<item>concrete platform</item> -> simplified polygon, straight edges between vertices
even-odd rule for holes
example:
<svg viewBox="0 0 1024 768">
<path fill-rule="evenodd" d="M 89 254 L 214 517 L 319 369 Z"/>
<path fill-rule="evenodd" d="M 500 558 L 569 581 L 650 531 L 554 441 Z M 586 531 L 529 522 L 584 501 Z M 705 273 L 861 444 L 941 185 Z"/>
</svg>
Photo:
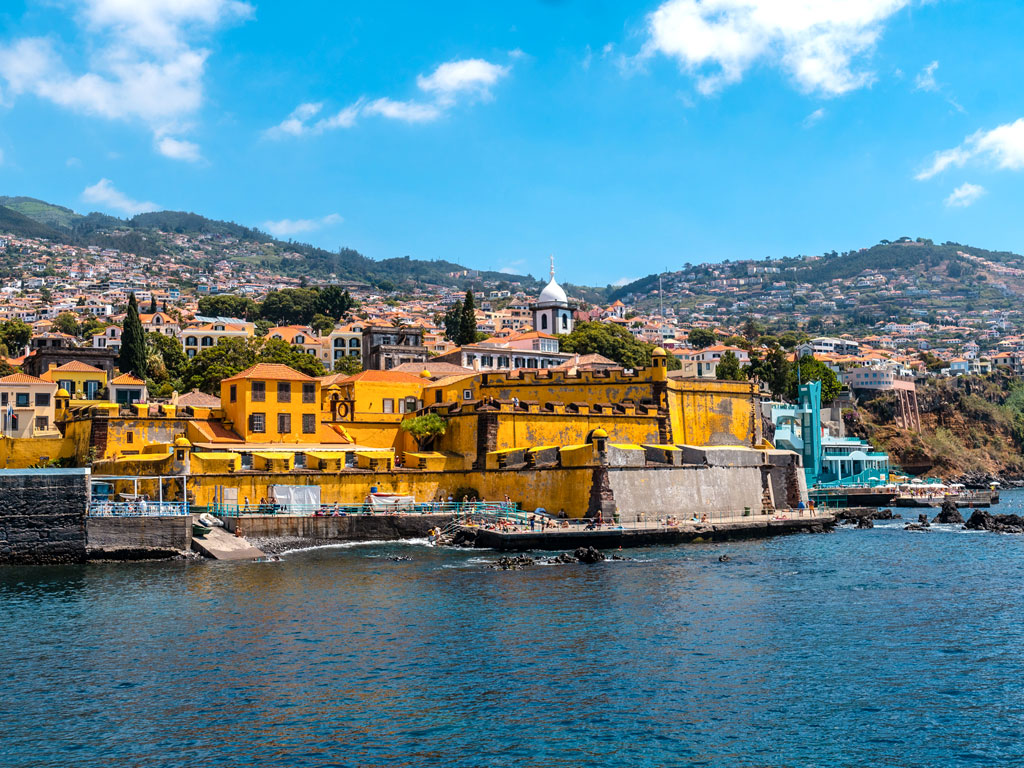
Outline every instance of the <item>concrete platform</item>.
<svg viewBox="0 0 1024 768">
<path fill-rule="evenodd" d="M 87 553 L 88 559 L 111 560 L 136 560 L 155 559 L 179 556 L 188 552 L 192 538 L 191 516 L 171 516 L 119 517 L 90 517 L 86 519 Z"/>
<path fill-rule="evenodd" d="M 740 540 L 798 533 L 824 532 L 833 529 L 837 520 L 831 513 L 802 517 L 741 519 L 712 523 L 686 523 L 675 526 L 655 527 L 604 527 L 587 531 L 583 527 L 542 531 L 502 532 L 476 528 L 473 547 L 509 551 L 544 550 L 567 550 L 590 546 L 600 549 Z"/>
<path fill-rule="evenodd" d="M 217 560 L 251 560 L 266 556 L 263 552 L 255 547 L 244 537 L 237 537 L 223 529 L 215 527 L 205 537 L 192 537 L 192 549 L 205 556 Z"/>
</svg>

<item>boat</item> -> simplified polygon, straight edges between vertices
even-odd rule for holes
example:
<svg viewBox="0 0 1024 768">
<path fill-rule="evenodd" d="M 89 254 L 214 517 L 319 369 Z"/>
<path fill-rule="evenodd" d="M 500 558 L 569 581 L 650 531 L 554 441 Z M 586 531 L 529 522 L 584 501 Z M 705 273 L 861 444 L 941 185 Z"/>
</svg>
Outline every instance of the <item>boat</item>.
<svg viewBox="0 0 1024 768">
<path fill-rule="evenodd" d="M 212 527 L 205 526 L 199 523 L 193 522 L 192 525 L 192 532 L 193 536 L 204 537 L 212 531 Z"/>
</svg>

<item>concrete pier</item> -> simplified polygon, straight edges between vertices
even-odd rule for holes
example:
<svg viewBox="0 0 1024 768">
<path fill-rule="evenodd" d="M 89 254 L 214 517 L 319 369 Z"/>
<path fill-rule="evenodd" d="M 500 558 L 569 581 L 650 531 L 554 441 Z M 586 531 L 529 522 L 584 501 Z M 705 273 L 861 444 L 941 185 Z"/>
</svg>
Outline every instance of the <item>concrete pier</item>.
<svg viewBox="0 0 1024 768">
<path fill-rule="evenodd" d="M 236 517 L 224 517 L 226 530 L 233 533 L 239 524 L 244 535 L 254 540 L 339 541 L 384 541 L 426 537 L 431 529 L 437 527 L 442 528 L 452 522 L 453 516 L 449 514 L 392 514 L 332 516 L 245 514 Z"/>
<path fill-rule="evenodd" d="M 233 535 L 221 528 L 213 527 L 209 533 L 201 537 L 195 537 L 191 539 L 193 549 L 208 558 L 219 560 L 252 560 L 266 555 L 263 551 L 255 547 L 245 537 Z"/>
<path fill-rule="evenodd" d="M 727 541 L 760 538 L 797 533 L 818 533 L 831 530 L 837 521 L 833 514 L 823 512 L 814 515 L 775 517 L 742 518 L 710 523 L 684 523 L 674 526 L 651 527 L 628 525 L 586 530 L 583 526 L 533 531 L 505 532 L 480 528 L 467 528 L 464 535 L 471 538 L 474 547 L 508 551 L 545 550 L 567 550 L 590 546 L 601 549 Z"/>
</svg>

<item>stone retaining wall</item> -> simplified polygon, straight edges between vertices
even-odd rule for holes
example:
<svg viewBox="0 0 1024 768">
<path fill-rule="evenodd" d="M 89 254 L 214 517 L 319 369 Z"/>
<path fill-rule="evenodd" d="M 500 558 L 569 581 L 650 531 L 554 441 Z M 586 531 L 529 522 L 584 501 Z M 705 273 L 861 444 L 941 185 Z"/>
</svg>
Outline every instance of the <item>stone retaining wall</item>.
<svg viewBox="0 0 1024 768">
<path fill-rule="evenodd" d="M 21 563 L 30 564 L 83 562 L 86 558 L 86 528 L 85 524 L 88 494 L 88 470 L 28 469 L 24 470 L 0 470 L 0 563 Z"/>
</svg>

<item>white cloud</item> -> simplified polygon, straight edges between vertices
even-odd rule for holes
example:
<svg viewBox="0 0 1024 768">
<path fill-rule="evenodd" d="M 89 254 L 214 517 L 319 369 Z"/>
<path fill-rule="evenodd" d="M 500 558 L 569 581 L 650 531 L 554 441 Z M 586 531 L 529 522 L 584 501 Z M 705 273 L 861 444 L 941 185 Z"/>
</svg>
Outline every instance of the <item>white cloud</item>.
<svg viewBox="0 0 1024 768">
<path fill-rule="evenodd" d="M 0 46 L 0 77 L 10 98 L 28 94 L 70 110 L 109 119 L 142 122 L 155 132 L 157 150 L 163 151 L 161 139 L 166 133 L 180 131 L 202 103 L 205 66 L 210 51 L 195 42 L 223 23 L 247 18 L 254 10 L 248 3 L 226 0 L 76 0 L 74 20 L 83 32 L 86 71 L 75 72 L 66 62 L 53 37 L 25 37 Z M 165 155 L 187 161 L 197 154 L 180 146 Z"/>
<path fill-rule="evenodd" d="M 915 89 L 920 90 L 934 92 L 939 90 L 939 86 L 934 75 L 939 65 L 939 61 L 932 61 L 929 65 L 922 70 L 915 78 Z"/>
<path fill-rule="evenodd" d="M 333 213 L 318 219 L 283 219 L 275 221 L 271 220 L 263 222 L 262 227 L 268 232 L 276 237 L 283 238 L 316 230 L 325 227 L 341 223 L 343 219 L 339 214 Z"/>
<path fill-rule="evenodd" d="M 758 62 L 786 70 L 803 91 L 835 96 L 869 85 L 874 79 L 873 72 L 856 68 L 857 60 L 872 52 L 887 19 L 909 4 L 912 0 L 668 0 L 648 16 L 648 38 L 639 58 L 661 54 L 676 59 L 683 70 L 696 77 L 698 91 L 708 96 L 741 80 L 746 72 Z"/>
<path fill-rule="evenodd" d="M 317 102 L 301 103 L 284 121 L 264 131 L 268 139 L 320 134 L 328 130 L 353 127 L 362 116 L 382 117 L 409 123 L 424 123 L 437 120 L 462 97 L 474 98 L 485 101 L 493 98 L 491 88 L 511 71 L 511 67 L 494 64 L 481 59 L 463 59 L 441 64 L 428 75 L 418 75 L 416 84 L 432 101 L 400 100 L 382 97 L 367 101 L 362 99 L 328 117 L 312 121 L 322 110 L 324 104 Z M 514 51 L 509 54 L 512 59 L 520 58 L 524 53 Z"/>
<path fill-rule="evenodd" d="M 982 186 L 970 183 L 965 183 L 958 187 L 946 198 L 945 203 L 947 207 L 968 207 L 978 200 L 987 191 Z"/>
<path fill-rule="evenodd" d="M 827 111 L 823 108 L 818 108 L 804 118 L 802 123 L 804 128 L 808 128 L 812 127 L 825 117 Z"/>
<path fill-rule="evenodd" d="M 417 85 L 424 92 L 434 94 L 440 104 L 452 104 L 457 95 L 467 93 L 486 100 L 491 98 L 490 88 L 509 72 L 509 67 L 497 65 L 481 59 L 463 59 L 440 64 L 429 76 L 418 75 Z"/>
<path fill-rule="evenodd" d="M 115 188 L 109 179 L 103 178 L 98 183 L 85 188 L 82 194 L 82 198 L 85 202 L 92 203 L 129 215 L 133 215 L 145 212 L 159 210 L 159 206 L 152 202 L 144 202 L 131 199 Z"/>
<path fill-rule="evenodd" d="M 192 162 L 197 162 L 202 159 L 199 147 L 196 143 L 165 136 L 157 140 L 157 147 L 159 152 L 163 155 L 170 158 Z"/>
<path fill-rule="evenodd" d="M 917 180 L 927 180 L 951 167 L 962 167 L 968 162 L 975 159 L 987 160 L 1001 170 L 1024 170 L 1024 118 L 1020 118 L 1013 122 L 1001 125 L 988 131 L 981 130 L 969 136 L 957 147 L 935 153 L 929 165 L 916 175 Z"/>
<path fill-rule="evenodd" d="M 362 112 L 368 115 L 376 115 L 409 123 L 430 122 L 441 116 L 442 110 L 436 104 L 405 101 L 397 101 L 386 98 L 380 98 L 365 105 Z"/>
</svg>

